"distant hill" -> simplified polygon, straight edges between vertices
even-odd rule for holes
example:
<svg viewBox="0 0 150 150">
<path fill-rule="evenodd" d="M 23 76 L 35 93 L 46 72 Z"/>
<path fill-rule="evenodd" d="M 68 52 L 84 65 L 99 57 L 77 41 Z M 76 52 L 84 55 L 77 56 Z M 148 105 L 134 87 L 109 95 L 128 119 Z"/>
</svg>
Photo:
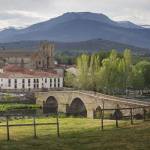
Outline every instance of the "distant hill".
<svg viewBox="0 0 150 150">
<path fill-rule="evenodd" d="M 111 41 L 115 42 L 122 43 L 129 45 L 133 45 L 137 47 L 150 48 L 150 29 L 145 28 L 137 25 L 131 22 L 127 21 L 116 22 L 112 20 L 103 14 L 92 13 L 88 12 L 83 12 L 77 13 L 71 12 L 73 13 L 66 13 L 56 18 L 51 19 L 47 21 L 32 25 L 26 28 L 22 29 L 7 29 L 0 32 L 0 41 L 1 43 L 5 42 L 26 41 L 46 40 L 63 42 L 67 43 L 70 42 L 75 43 L 73 42 L 78 42 L 96 39 L 102 39 L 107 41 Z"/>
<path fill-rule="evenodd" d="M 93 39 L 95 40 L 91 40 L 79 42 L 70 42 L 72 43 L 64 42 L 53 42 L 55 45 L 56 52 L 63 52 L 71 54 L 75 54 L 83 52 L 90 52 L 90 53 L 99 51 L 100 50 L 107 51 L 113 49 L 115 49 L 120 52 L 127 48 L 131 49 L 134 54 L 138 54 L 142 55 L 146 54 L 150 54 L 150 49 L 140 48 L 133 46 L 119 43 L 105 40 L 99 39 Z M 39 49 L 40 41 L 20 41 L 20 42 L 2 43 L 0 43 L 0 51 L 24 51 L 28 52 L 35 51 L 38 49 Z"/>
</svg>

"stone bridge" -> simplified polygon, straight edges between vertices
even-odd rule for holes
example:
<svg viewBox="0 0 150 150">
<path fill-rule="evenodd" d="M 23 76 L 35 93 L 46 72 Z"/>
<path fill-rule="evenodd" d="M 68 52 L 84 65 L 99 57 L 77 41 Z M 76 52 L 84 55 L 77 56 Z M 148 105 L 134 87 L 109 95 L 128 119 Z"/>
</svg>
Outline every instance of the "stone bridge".
<svg viewBox="0 0 150 150">
<path fill-rule="evenodd" d="M 143 102 L 136 100 L 132 99 L 128 99 L 111 96 L 106 95 L 89 91 L 68 91 L 64 90 L 66 91 L 57 91 L 39 92 L 35 92 L 35 95 L 37 100 L 37 104 L 39 104 L 43 107 L 48 108 L 44 110 L 50 112 L 60 112 L 73 114 L 80 115 L 90 118 L 93 118 L 96 111 L 102 109 L 102 108 L 107 109 L 118 108 L 128 108 L 139 107 L 150 106 L 150 103 L 148 102 Z"/>
</svg>

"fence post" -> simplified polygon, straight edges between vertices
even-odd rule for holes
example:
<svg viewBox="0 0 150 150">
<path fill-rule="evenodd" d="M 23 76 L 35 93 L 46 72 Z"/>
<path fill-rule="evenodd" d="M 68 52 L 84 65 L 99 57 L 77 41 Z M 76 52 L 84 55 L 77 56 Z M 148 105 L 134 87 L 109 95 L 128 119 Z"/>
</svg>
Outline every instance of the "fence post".
<svg viewBox="0 0 150 150">
<path fill-rule="evenodd" d="M 57 118 L 56 116 L 57 126 L 57 136 L 60 137 L 59 128 L 59 115 L 57 111 Z"/>
<path fill-rule="evenodd" d="M 102 104 L 101 117 L 101 130 L 105 129 L 104 128 L 104 121 L 103 123 L 104 117 L 104 100 L 102 100 Z"/>
<path fill-rule="evenodd" d="M 118 128 L 119 127 L 118 122 L 118 109 L 116 109 L 115 112 L 116 126 Z"/>
<path fill-rule="evenodd" d="M 102 109 L 101 112 L 101 130 L 103 130 L 104 126 L 103 125 L 104 113 L 104 109 Z"/>
<path fill-rule="evenodd" d="M 130 113 L 131 125 L 133 125 L 133 111 L 132 110 L 134 109 L 130 108 Z"/>
<path fill-rule="evenodd" d="M 33 116 L 33 121 L 34 133 L 34 138 L 37 138 L 36 129 L 36 123 L 35 116 Z"/>
<path fill-rule="evenodd" d="M 11 140 L 10 139 L 9 128 L 9 116 L 6 116 L 6 122 L 7 134 L 7 141 Z"/>
<path fill-rule="evenodd" d="M 143 109 L 143 119 L 145 122 L 146 118 L 146 111 L 144 107 Z"/>
</svg>

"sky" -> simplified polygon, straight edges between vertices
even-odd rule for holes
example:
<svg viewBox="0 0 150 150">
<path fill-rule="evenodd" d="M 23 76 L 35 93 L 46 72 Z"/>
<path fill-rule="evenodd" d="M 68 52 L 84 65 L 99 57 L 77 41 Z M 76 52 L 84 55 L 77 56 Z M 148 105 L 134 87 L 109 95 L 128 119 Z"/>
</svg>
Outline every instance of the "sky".
<svg viewBox="0 0 150 150">
<path fill-rule="evenodd" d="M 143 25 L 148 24 L 150 25 L 150 0 L 0 0 L 0 29 L 10 27 L 10 26 L 17 27 L 25 27 L 32 24 L 47 20 L 51 18 L 53 18 L 63 14 L 63 13 L 70 12 L 89 12 L 102 13 L 106 15 L 112 19 L 118 21 L 127 21 L 125 20 L 131 21 L 137 24 Z"/>
</svg>

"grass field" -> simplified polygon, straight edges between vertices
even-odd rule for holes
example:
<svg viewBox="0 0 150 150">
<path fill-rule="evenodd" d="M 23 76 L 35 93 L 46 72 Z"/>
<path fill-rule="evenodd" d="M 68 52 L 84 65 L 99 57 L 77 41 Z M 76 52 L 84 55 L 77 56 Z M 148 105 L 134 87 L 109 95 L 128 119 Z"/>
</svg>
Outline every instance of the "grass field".
<svg viewBox="0 0 150 150">
<path fill-rule="evenodd" d="M 150 122 L 137 122 L 131 127 L 130 122 L 120 121 L 120 128 L 115 128 L 115 121 L 105 120 L 105 130 L 103 131 L 100 130 L 100 121 L 98 120 L 87 119 L 77 118 L 60 118 L 60 138 L 57 138 L 56 131 L 56 126 L 42 126 L 37 127 L 37 132 L 38 138 L 33 140 L 33 127 L 12 127 L 10 130 L 10 135 L 11 139 L 8 143 L 6 140 L 6 128 L 0 128 L 0 150 L 150 150 Z M 21 119 L 19 120 L 11 121 L 11 124 L 18 123 L 29 123 L 33 121 L 30 119 Z M 48 118 L 44 119 L 43 118 L 36 120 L 39 122 L 55 122 L 55 118 Z"/>
</svg>

